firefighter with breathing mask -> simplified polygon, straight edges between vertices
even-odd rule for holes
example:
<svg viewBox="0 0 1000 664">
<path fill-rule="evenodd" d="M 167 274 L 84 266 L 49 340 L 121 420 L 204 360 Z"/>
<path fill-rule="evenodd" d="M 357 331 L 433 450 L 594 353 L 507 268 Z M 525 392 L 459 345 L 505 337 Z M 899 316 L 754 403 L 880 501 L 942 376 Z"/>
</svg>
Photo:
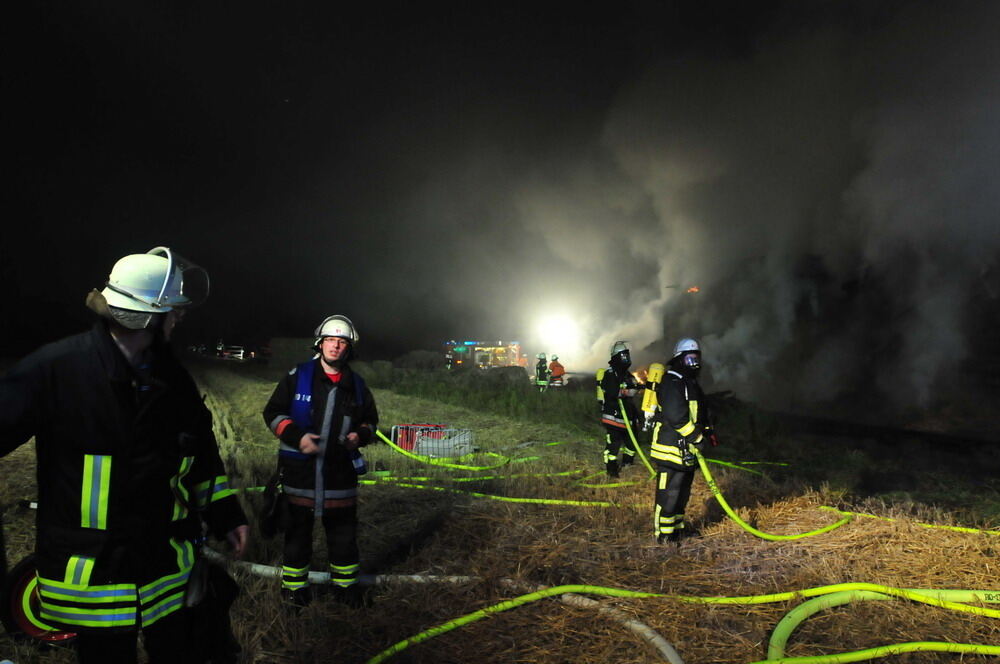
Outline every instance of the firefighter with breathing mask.
<svg viewBox="0 0 1000 664">
<path fill-rule="evenodd" d="M 203 523 L 242 556 L 248 533 L 247 521 L 229 484 L 212 429 L 212 419 L 191 377 L 172 353 L 168 342 L 186 307 L 207 295 L 207 273 L 164 246 L 145 253 L 128 255 L 116 262 L 103 291 L 92 290 L 85 302 L 99 317 L 92 330 L 46 345 L 20 361 L 0 381 L 0 453 L 6 454 L 34 436 L 37 458 L 37 585 L 40 618 L 51 626 L 77 633 L 77 655 L 80 662 L 136 662 L 138 633 L 142 630 L 144 647 L 151 663 L 231 661 L 205 652 L 201 620 L 185 607 L 188 581 L 203 539 Z"/>
<path fill-rule="evenodd" d="M 359 339 L 355 326 L 346 316 L 334 315 L 323 320 L 315 331 L 315 357 L 293 368 L 277 385 L 263 411 L 264 420 L 280 442 L 278 460 L 281 488 L 286 507 L 282 584 L 282 594 L 297 608 L 312 601 L 308 578 L 312 549 L 314 520 L 320 517 L 325 530 L 330 573 L 337 599 L 351 606 L 359 606 L 363 600 L 358 582 L 360 556 L 357 543 L 357 498 L 358 476 L 366 471 L 358 448 L 371 442 L 376 430 L 378 415 L 373 396 L 360 376 L 349 367 Z"/>
<path fill-rule="evenodd" d="M 715 447 L 718 441 L 711 424 L 711 419 L 698 378 L 701 367 L 701 347 L 697 340 L 683 337 L 677 342 L 665 376 L 658 388 L 657 396 L 660 412 L 655 415 L 650 457 L 657 467 L 654 516 L 656 537 L 659 543 L 676 542 L 682 537 L 698 534 L 685 521 L 685 510 L 698 461 L 690 449 L 697 446 L 700 451 L 706 442 Z"/>
<path fill-rule="evenodd" d="M 610 351 L 609 368 L 598 370 L 599 398 L 602 403 L 602 422 L 606 432 L 603 459 L 607 476 L 613 478 L 619 477 L 621 468 L 633 464 L 636 452 L 629 429 L 634 433 L 640 424 L 640 419 L 633 399 L 643 388 L 629 371 L 631 364 L 630 348 L 627 341 L 620 340 L 613 343 Z M 622 457 L 619 462 L 619 451 Z"/>
</svg>

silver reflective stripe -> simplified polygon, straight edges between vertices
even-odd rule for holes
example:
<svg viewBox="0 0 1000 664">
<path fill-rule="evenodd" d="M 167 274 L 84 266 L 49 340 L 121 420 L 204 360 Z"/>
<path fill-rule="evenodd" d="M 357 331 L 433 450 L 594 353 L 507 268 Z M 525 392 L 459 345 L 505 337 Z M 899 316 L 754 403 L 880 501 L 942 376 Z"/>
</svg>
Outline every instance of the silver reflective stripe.
<svg viewBox="0 0 1000 664">
<path fill-rule="evenodd" d="M 354 488 L 339 490 L 327 490 L 323 491 L 323 499 L 337 499 L 353 497 L 357 495 L 357 489 Z M 284 485 L 281 490 L 288 495 L 313 499 L 315 498 L 316 492 L 314 489 L 301 489 Z"/>
<path fill-rule="evenodd" d="M 336 403 L 339 390 L 335 384 L 329 394 L 326 403 L 319 441 L 318 440 L 319 449 L 317 456 L 315 468 L 315 494 L 314 499 L 315 503 L 314 512 L 316 516 L 322 516 L 323 511 L 324 491 L 325 487 L 323 477 L 325 465 L 325 454 L 329 438 L 332 416 Z"/>
<path fill-rule="evenodd" d="M 272 433 L 277 433 L 277 428 L 280 423 L 286 419 L 293 419 L 290 416 L 283 414 L 277 416 L 273 419 L 269 425 L 270 431 L 271 429 Z"/>
</svg>

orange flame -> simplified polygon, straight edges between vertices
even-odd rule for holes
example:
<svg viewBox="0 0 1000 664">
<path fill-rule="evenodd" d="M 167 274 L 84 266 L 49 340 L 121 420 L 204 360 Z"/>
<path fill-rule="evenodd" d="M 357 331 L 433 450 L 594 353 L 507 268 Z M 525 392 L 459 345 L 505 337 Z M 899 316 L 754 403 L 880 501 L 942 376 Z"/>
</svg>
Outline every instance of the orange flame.
<svg viewBox="0 0 1000 664">
<path fill-rule="evenodd" d="M 701 289 L 697 286 L 693 286 L 688 288 L 686 292 L 689 293 L 698 293 Z"/>
</svg>

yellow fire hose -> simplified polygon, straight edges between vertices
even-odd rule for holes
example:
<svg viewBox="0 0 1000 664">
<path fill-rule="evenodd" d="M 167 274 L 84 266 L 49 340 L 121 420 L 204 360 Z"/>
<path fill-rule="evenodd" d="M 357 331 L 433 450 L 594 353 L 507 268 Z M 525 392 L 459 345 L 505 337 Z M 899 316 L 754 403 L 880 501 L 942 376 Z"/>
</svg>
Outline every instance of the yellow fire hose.
<svg viewBox="0 0 1000 664">
<path fill-rule="evenodd" d="M 788 592 L 760 595 L 728 597 L 701 597 L 642 592 L 596 586 L 578 585 L 558 586 L 519 596 L 454 619 L 398 642 L 369 659 L 367 664 L 378 664 L 409 647 L 448 632 L 459 627 L 537 600 L 566 593 L 589 594 L 627 598 L 661 598 L 688 603 L 735 605 L 772 603 L 835 594 L 871 593 L 885 599 L 899 598 L 966 613 L 995 618 L 1000 617 L 1000 610 L 963 604 L 953 600 L 1000 602 L 1000 591 L 953 591 L 954 595 L 941 591 L 917 591 L 866 583 L 843 583 Z M 924 650 L 936 650 L 991 655 L 1000 655 L 1000 646 L 972 644 L 943 644 L 935 642 L 913 642 L 885 646 L 860 651 L 815 657 L 795 658 L 770 658 L 753 664 L 777 664 L 781 662 L 796 662 L 816 664 L 835 664 L 865 660 L 897 653 Z M 801 620 L 811 614 L 812 605 L 782 626 L 782 633 L 788 635 Z"/>
</svg>

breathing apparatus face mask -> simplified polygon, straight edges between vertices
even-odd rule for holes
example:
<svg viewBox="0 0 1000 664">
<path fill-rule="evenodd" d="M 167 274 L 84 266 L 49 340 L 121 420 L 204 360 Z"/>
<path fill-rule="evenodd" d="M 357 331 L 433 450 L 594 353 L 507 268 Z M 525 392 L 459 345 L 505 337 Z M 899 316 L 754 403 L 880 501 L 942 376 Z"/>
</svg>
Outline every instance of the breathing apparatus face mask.
<svg viewBox="0 0 1000 664">
<path fill-rule="evenodd" d="M 627 370 L 631 365 L 630 353 L 627 349 L 616 354 L 612 359 L 612 364 Z"/>
<path fill-rule="evenodd" d="M 681 366 L 691 372 L 696 372 L 701 369 L 700 353 L 691 352 L 684 354 L 681 358 Z"/>
</svg>

